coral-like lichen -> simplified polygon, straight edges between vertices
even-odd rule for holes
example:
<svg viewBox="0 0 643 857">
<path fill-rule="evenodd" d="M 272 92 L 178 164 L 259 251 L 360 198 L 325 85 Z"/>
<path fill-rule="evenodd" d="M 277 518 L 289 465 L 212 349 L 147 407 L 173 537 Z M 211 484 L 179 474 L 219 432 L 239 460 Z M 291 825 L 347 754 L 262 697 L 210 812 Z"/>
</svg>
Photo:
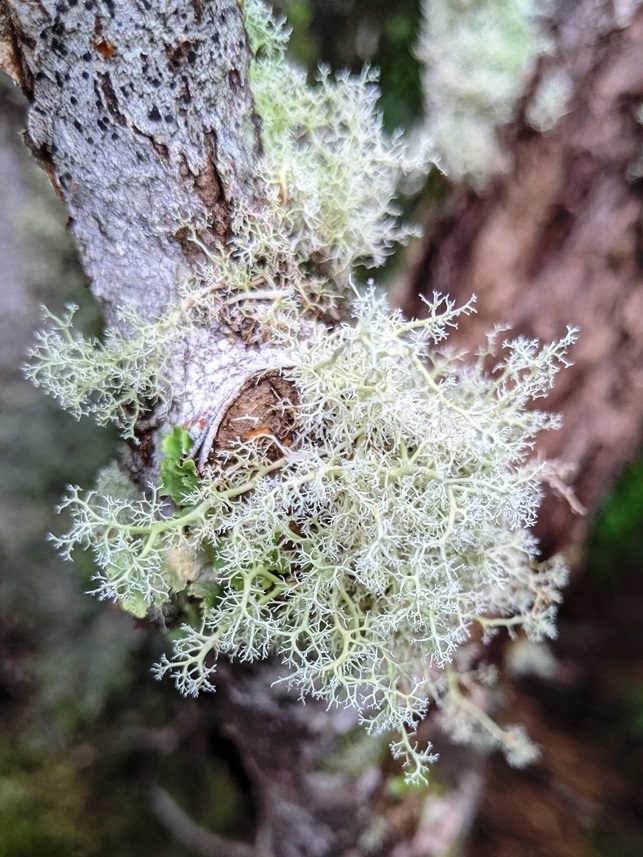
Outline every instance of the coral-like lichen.
<svg viewBox="0 0 643 857">
<path fill-rule="evenodd" d="M 285 681 L 332 704 L 356 706 L 371 732 L 398 731 L 392 752 L 406 759 L 408 778 L 422 781 L 432 754 L 408 735 L 433 702 L 456 739 L 504 746 L 511 761 L 525 763 L 533 751 L 519 729 L 501 730 L 475 703 L 475 687 L 490 674 L 472 668 L 469 640 L 476 625 L 485 637 L 521 626 L 532 639 L 555 634 L 554 617 L 566 571 L 560 560 L 540 568 L 531 527 L 539 504 L 542 464 L 530 457 L 537 433 L 558 426 L 557 418 L 532 406 L 547 393 L 575 334 L 547 346 L 521 339 L 499 345 L 499 330 L 490 334 L 487 351 L 469 358 L 448 350 L 447 333 L 472 306 L 458 308 L 438 296 L 427 306 L 428 318 L 412 322 L 386 310 L 371 289 L 354 301 L 352 322 L 319 324 L 347 291 L 351 266 L 360 261 L 380 262 L 393 242 L 405 236 L 391 202 L 398 178 L 408 166 L 400 140 L 383 135 L 373 75 L 321 77 L 312 88 L 284 56 L 285 33 L 257 0 L 246 2 L 250 38 L 254 51 L 253 86 L 263 120 L 264 158 L 259 170 L 266 183 L 266 206 L 259 212 L 237 212 L 230 243 L 213 249 L 200 242 L 196 226 L 189 233 L 208 259 L 201 272 L 182 286 L 182 303 L 155 325 L 131 319 L 131 336 L 110 329 L 102 342 L 85 339 L 71 329 L 73 311 L 51 323 L 32 352 L 29 375 L 75 414 L 115 420 L 129 437 L 145 405 L 170 396 L 162 381 L 172 342 L 203 321 L 258 345 L 265 338 L 276 340 L 291 354 L 291 369 L 281 370 L 297 393 L 291 435 L 278 439 L 262 427 L 195 467 L 187 428 L 177 426 L 165 441 L 161 484 L 140 495 L 114 466 L 103 473 L 92 492 L 71 487 L 63 504 L 73 522 L 69 531 L 54 541 L 68 558 L 77 547 L 94 552 L 97 592 L 138 616 L 163 610 L 179 593 L 187 593 L 196 622 L 187 622 L 157 672 L 172 674 L 182 693 L 211 689 L 217 655 L 252 661 L 272 655 L 283 661 Z"/>
</svg>

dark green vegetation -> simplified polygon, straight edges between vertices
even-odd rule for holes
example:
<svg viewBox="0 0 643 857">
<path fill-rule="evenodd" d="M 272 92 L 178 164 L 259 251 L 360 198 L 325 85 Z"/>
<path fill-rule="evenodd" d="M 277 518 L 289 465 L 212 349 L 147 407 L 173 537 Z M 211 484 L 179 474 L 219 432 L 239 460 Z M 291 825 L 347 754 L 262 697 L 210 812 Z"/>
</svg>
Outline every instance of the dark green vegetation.
<svg viewBox="0 0 643 857">
<path fill-rule="evenodd" d="M 628 466 L 610 495 L 606 498 L 596 518 L 593 532 L 587 543 L 585 560 L 588 571 L 596 578 L 608 582 L 613 581 L 620 568 L 627 567 L 643 569 L 643 457 L 634 461 Z"/>
<path fill-rule="evenodd" d="M 381 105 L 387 130 L 413 125 L 422 110 L 422 92 L 419 61 L 414 54 L 414 47 L 420 25 L 420 0 L 399 0 L 395 3 L 385 0 L 373 0 L 369 2 L 328 2 L 324 0 L 278 0 L 272 4 L 287 15 L 293 33 L 289 50 L 297 60 L 313 71 L 320 62 L 336 69 L 347 67 L 358 73 L 365 62 L 381 70 Z"/>
</svg>

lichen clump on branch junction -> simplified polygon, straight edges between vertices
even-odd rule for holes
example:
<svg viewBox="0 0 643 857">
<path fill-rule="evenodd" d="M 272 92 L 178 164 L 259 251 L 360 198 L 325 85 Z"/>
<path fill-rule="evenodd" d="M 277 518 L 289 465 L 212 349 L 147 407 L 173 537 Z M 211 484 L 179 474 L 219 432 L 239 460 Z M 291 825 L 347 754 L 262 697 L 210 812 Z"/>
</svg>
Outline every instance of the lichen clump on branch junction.
<svg viewBox="0 0 643 857">
<path fill-rule="evenodd" d="M 527 763 L 535 752 L 519 727 L 501 728 L 473 703 L 472 687 L 490 679 L 490 670 L 474 668 L 476 626 L 485 640 L 500 629 L 521 627 L 533 640 L 555 635 L 555 612 L 567 571 L 559 558 L 539 566 L 537 542 L 530 531 L 540 502 L 543 463 L 532 456 L 537 434 L 558 425 L 558 417 L 532 407 L 550 388 L 575 334 L 545 346 L 521 338 L 501 343 L 499 330 L 491 333 L 483 353 L 465 356 L 448 349 L 448 330 L 474 308 L 435 296 L 421 321 L 389 312 L 371 288 L 354 298 L 350 317 L 340 323 L 329 311 L 351 296 L 350 273 L 357 261 L 379 263 L 394 242 L 406 237 L 391 203 L 399 177 L 408 168 L 401 139 L 384 136 L 373 75 L 329 77 L 325 72 L 312 88 L 284 56 L 285 33 L 258 0 L 246 1 L 247 24 L 254 52 L 253 85 L 263 125 L 265 155 L 258 169 L 267 189 L 265 211 L 232 220 L 236 235 L 225 247 L 204 247 L 209 266 L 181 287 L 182 303 L 155 324 L 130 321 L 131 336 L 108 334 L 102 342 L 82 338 L 71 329 L 71 315 L 55 319 L 32 353 L 30 376 L 76 414 L 115 419 L 129 438 L 146 403 L 172 401 L 173 391 L 161 383 L 173 345 L 195 325 L 219 326 L 224 337 L 238 335 L 257 350 L 268 340 L 290 356 L 276 371 L 295 395 L 274 405 L 288 412 L 288 431 L 278 436 L 263 422 L 198 461 L 188 426 L 172 426 L 167 433 L 159 483 L 140 493 L 115 465 L 102 472 L 93 491 L 71 487 L 62 505 L 71 518 L 70 531 L 54 540 L 66 557 L 79 548 L 91 550 L 96 562 L 95 592 L 137 615 L 163 616 L 169 605 L 180 606 L 185 622 L 173 635 L 173 648 L 155 668 L 159 676 L 169 673 L 184 694 L 213 689 L 217 655 L 252 661 L 274 656 L 283 663 L 283 678 L 303 694 L 355 709 L 372 733 L 396 733 L 392 752 L 404 758 L 409 780 L 422 781 L 433 754 L 410 737 L 431 703 L 440 709 L 453 738 L 503 747 L 512 763 Z M 261 328 L 244 339 L 247 320 Z"/>
<path fill-rule="evenodd" d="M 78 545 L 95 551 L 98 595 L 113 599 L 137 614 L 161 609 L 183 590 L 198 600 L 200 620 L 183 626 L 173 653 L 159 663 L 158 674 L 171 673 L 182 693 L 211 689 L 217 654 L 250 661 L 277 654 L 285 666 L 284 678 L 307 694 L 357 708 L 373 732 L 411 729 L 430 703 L 454 707 L 452 664 L 478 623 L 487 636 L 494 628 L 523 626 L 532 640 L 555 634 L 554 615 L 566 570 L 560 561 L 538 567 L 536 542 L 530 531 L 541 497 L 539 474 L 544 465 L 529 458 L 538 431 L 557 427 L 557 417 L 526 406 L 546 393 L 575 334 L 543 348 L 522 339 L 507 343 L 492 375 L 484 370 L 486 354 L 471 362 L 439 346 L 459 313 L 448 301 L 434 301 L 427 320 L 410 321 L 389 313 L 369 294 L 355 304 L 355 319 L 294 350 L 296 364 L 286 374 L 299 391 L 295 430 L 287 445 L 261 432 L 224 453 L 198 479 L 191 467 L 174 497 L 178 508 L 168 511 L 157 491 L 133 499 L 110 468 L 92 493 L 73 490 L 65 503 L 74 525 L 57 543 L 67 554 Z M 422 777 L 429 752 L 405 746 L 411 776 Z M 516 761 L 528 745 L 509 731 L 507 750 Z M 496 336 L 490 336 L 489 351 L 496 351 Z"/>
</svg>

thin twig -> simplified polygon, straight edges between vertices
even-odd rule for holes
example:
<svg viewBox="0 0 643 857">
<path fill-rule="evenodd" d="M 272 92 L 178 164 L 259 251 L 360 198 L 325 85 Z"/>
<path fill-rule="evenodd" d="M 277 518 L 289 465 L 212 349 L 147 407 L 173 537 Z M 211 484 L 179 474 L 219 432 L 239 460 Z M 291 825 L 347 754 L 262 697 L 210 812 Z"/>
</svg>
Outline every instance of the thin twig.
<svg viewBox="0 0 643 857">
<path fill-rule="evenodd" d="M 168 792 L 157 783 L 153 783 L 149 790 L 150 803 L 153 815 L 175 840 L 196 854 L 206 857 L 257 857 L 255 849 L 246 843 L 228 840 L 200 826 L 188 815 Z"/>
</svg>

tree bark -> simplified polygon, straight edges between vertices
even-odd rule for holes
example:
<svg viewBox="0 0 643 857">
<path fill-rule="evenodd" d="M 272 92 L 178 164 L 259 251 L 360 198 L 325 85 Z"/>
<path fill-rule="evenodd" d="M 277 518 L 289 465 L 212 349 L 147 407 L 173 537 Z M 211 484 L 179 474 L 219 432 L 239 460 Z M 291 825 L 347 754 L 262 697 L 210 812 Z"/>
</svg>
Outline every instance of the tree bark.
<svg viewBox="0 0 643 857">
<path fill-rule="evenodd" d="M 248 79 L 248 49 L 239 6 L 235 0 L 86 0 L 0 0 L 0 61 L 30 100 L 28 143 L 67 205 L 85 269 L 109 323 L 119 324 L 118 306 L 134 307 L 144 318 L 155 318 L 177 299 L 177 282 L 199 262 L 178 224 L 178 216 L 196 222 L 210 241 L 226 240 L 234 212 L 263 202 L 254 178 L 260 146 Z M 559 335 L 566 322 L 583 328 L 574 370 L 562 376 L 550 404 L 566 415 L 566 431 L 543 442 L 542 451 L 579 465 L 578 498 L 592 509 L 610 477 L 640 441 L 643 425 L 643 299 L 641 295 L 641 199 L 636 185 L 627 182 L 627 165 L 640 155 L 640 133 L 633 110 L 643 94 L 643 18 L 586 0 L 565 5 L 555 26 L 561 53 L 554 61 L 569 70 L 574 89 L 569 111 L 548 137 L 530 130 L 522 117 L 506 132 L 515 167 L 480 196 L 457 191 L 447 204 L 448 214 L 436 220 L 402 302 L 412 314 L 420 309 L 415 292 L 449 291 L 462 301 L 474 290 L 480 295 L 479 316 L 459 329 L 460 343 L 472 344 L 498 320 L 512 320 L 516 332 L 548 339 Z M 256 793 L 260 814 L 255 851 L 258 857 L 352 857 L 377 852 L 363 835 L 374 820 L 368 801 L 379 781 L 375 766 L 360 777 L 318 770 L 355 721 L 351 712 L 330 711 L 271 686 L 275 675 L 269 663 L 246 669 L 223 667 L 217 709 L 222 730 L 235 741 Z M 252 376 L 283 364 L 284 356 L 275 350 L 251 348 L 215 330 L 200 329 L 175 357 L 178 367 L 170 423 L 220 420 Z M 578 540 L 583 528 L 560 503 L 547 502 L 539 525 L 547 552 Z M 458 826 L 449 841 L 431 845 L 404 826 L 379 851 L 409 857 L 446 852 L 458 835 Z M 159 457 L 140 463 L 143 445 L 135 451 L 132 468 L 146 474 Z M 464 802 L 466 816 L 480 789 L 475 785 Z M 149 433 L 157 449 L 159 430 Z"/>
<path fill-rule="evenodd" d="M 563 414 L 563 429 L 540 437 L 536 454 L 570 465 L 576 497 L 590 514 L 583 516 L 553 493 L 546 494 L 535 529 L 544 557 L 564 550 L 576 573 L 580 570 L 583 542 L 591 516 L 624 465 L 640 450 L 643 434 L 643 198 L 640 166 L 643 153 L 643 126 L 636 117 L 643 97 L 643 10 L 640 3 L 560 2 L 551 24 L 557 52 L 540 60 L 512 123 L 499 131 L 512 167 L 480 193 L 454 187 L 432 219 L 410 274 L 397 284 L 393 301 L 411 316 L 424 314 L 422 298 L 438 290 L 463 303 L 476 293 L 478 314 L 463 319 L 448 343 L 471 352 L 484 343 L 485 333 L 497 324 L 510 323 L 509 338 L 518 335 L 548 341 L 561 336 L 567 324 L 580 327 L 580 339 L 570 355 L 575 365 L 561 373 L 544 407 Z M 552 72 L 566 75 L 572 86 L 566 111 L 551 131 L 539 134 L 527 122 L 528 109 L 543 78 Z M 459 848 L 482 790 L 481 786 L 460 809 L 460 823 L 431 855 L 446 855 Z M 457 778 L 463 785 L 477 763 L 472 757 L 461 765 Z M 452 809 L 458 801 L 457 787 L 446 800 Z"/>
<path fill-rule="evenodd" d="M 177 300 L 179 279 L 197 271 L 201 258 L 180 227 L 179 218 L 194 223 L 206 245 L 227 240 L 233 215 L 240 210 L 251 211 L 262 205 L 261 191 L 255 179 L 260 151 L 259 126 L 248 81 L 249 53 L 240 4 L 233 0 L 150 1 L 146 0 L 0 0 L 0 64 L 14 79 L 30 101 L 26 142 L 66 204 L 84 268 L 109 325 L 122 325 L 118 308 L 134 309 L 143 319 L 155 319 Z M 323 775 L 315 769 L 355 721 L 355 712 L 329 714 L 321 704 L 309 701 L 304 708 L 296 694 L 271 688 L 278 674 L 266 663 L 249 672 L 232 665 L 221 671 L 219 727 L 234 739 L 252 782 L 259 809 L 256 854 L 260 857 L 334 857 L 351 854 L 367 821 L 365 791 L 349 774 Z M 174 352 L 173 403 L 162 427 L 151 422 L 128 457 L 128 470 L 143 485 L 157 474 L 160 436 L 165 425 L 220 425 L 253 378 L 288 361 L 281 348 L 249 346 L 214 326 L 196 327 Z"/>
<path fill-rule="evenodd" d="M 179 221 L 192 222 L 207 245 L 228 239 L 231 219 L 238 210 L 251 211 L 263 203 L 255 177 L 259 152 L 258 121 L 248 81 L 249 53 L 241 11 L 236 0 L 154 3 L 143 0 L 105 0 L 101 2 L 12 2 L 0 0 L 1 67 L 12 75 L 30 101 L 26 141 L 69 210 L 70 224 L 92 292 L 102 306 L 108 325 L 124 325 L 118 310 L 124 307 L 151 321 L 178 301 L 178 282 L 197 269 L 201 256 Z M 251 349 L 215 327 L 201 327 L 176 345 L 172 362 L 174 399 L 165 423 L 192 426 L 221 421 L 250 378 L 289 361 L 277 348 Z M 129 464 L 142 486 L 157 476 L 159 431 L 149 433 Z"/>
<path fill-rule="evenodd" d="M 254 173 L 259 146 L 253 104 L 248 82 L 248 49 L 241 13 L 235 0 L 185 3 L 112 0 L 84 2 L 1 2 L 0 31 L 4 45 L 2 68 L 13 76 L 30 101 L 27 142 L 65 202 L 71 218 L 70 228 L 77 242 L 93 293 L 103 306 L 108 322 L 114 324 L 117 304 L 136 308 L 147 318 L 156 316 L 174 299 L 181 271 L 189 268 L 177 221 L 178 214 L 202 225 L 220 238 L 227 234 L 231 212 L 255 196 Z"/>
<path fill-rule="evenodd" d="M 571 356 L 575 366 L 559 375 L 546 407 L 564 414 L 564 428 L 541 438 L 538 452 L 574 465 L 577 499 L 592 512 L 621 468 L 640 447 L 643 436 L 643 280 L 641 179 L 632 170 L 643 150 L 643 128 L 635 116 L 643 97 L 643 12 L 639 5 L 586 2 L 563 3 L 554 25 L 558 53 L 542 61 L 528 91 L 533 95 L 541 78 L 552 71 L 564 72 L 574 85 L 566 113 L 549 134 L 536 133 L 525 120 L 530 95 L 525 96 L 518 119 L 502 132 L 513 163 L 511 171 L 495 180 L 482 195 L 456 189 L 430 227 L 412 275 L 397 293 L 397 300 L 409 314 L 421 314 L 424 308 L 418 296 L 445 291 L 464 303 L 474 292 L 478 297 L 478 314 L 463 320 L 450 342 L 471 350 L 482 343 L 484 333 L 497 323 L 510 322 L 513 334 L 548 341 L 561 335 L 567 324 L 580 327 L 580 339 Z M 537 528 L 545 554 L 579 547 L 588 522 L 556 497 L 546 498 Z"/>
</svg>

